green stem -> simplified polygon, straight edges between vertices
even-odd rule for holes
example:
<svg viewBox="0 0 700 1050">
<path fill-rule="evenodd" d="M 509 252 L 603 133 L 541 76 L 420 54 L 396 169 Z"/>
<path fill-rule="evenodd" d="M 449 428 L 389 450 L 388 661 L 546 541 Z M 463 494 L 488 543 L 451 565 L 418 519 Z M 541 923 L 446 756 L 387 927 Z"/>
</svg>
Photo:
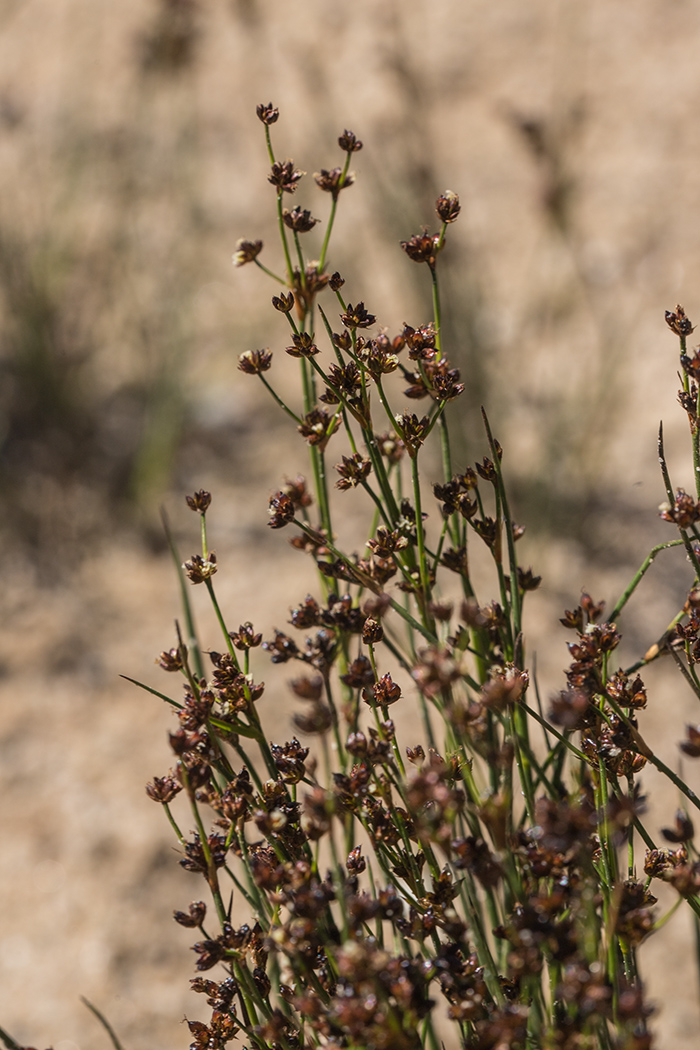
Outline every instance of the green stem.
<svg viewBox="0 0 700 1050">
<path fill-rule="evenodd" d="M 268 276 L 277 282 L 287 287 L 287 283 L 283 278 L 276 274 L 259 261 L 260 260 L 256 258 L 254 261 L 257 266 Z"/>
<path fill-rule="evenodd" d="M 277 403 L 290 418 L 292 418 L 297 425 L 301 425 L 302 419 L 294 413 L 278 395 L 270 384 L 266 379 L 263 374 L 258 373 L 260 379 L 269 392 Z"/>
<path fill-rule="evenodd" d="M 184 847 L 186 841 L 180 829 L 173 816 L 168 803 L 163 803 L 162 806 L 180 844 L 180 845 Z"/>
<path fill-rule="evenodd" d="M 679 539 L 668 542 L 659 544 L 653 547 L 628 586 L 621 596 L 610 614 L 609 618 L 611 622 L 615 621 L 648 570 L 656 557 L 661 551 L 684 544 L 684 539 Z"/>
<path fill-rule="evenodd" d="M 606 692 L 605 699 L 616 714 L 632 733 L 633 740 L 639 751 L 647 760 L 651 764 L 671 781 L 696 809 L 700 810 L 700 799 L 685 783 L 677 774 L 652 752 L 626 714 L 611 695 Z"/>
<path fill-rule="evenodd" d="M 439 290 L 436 267 L 431 267 L 432 293 L 433 308 L 435 332 L 435 343 L 438 354 L 438 359 L 441 355 L 441 312 Z M 444 225 L 443 227 L 442 236 L 444 235 Z"/>
<path fill-rule="evenodd" d="M 198 834 L 207 866 L 207 879 L 214 901 L 219 920 L 222 925 L 228 920 L 219 889 L 218 879 L 207 835 L 199 811 L 193 790 L 190 783 L 185 763 L 180 761 L 180 767 L 183 783 L 189 799 L 192 811 L 197 827 Z"/>
<path fill-rule="evenodd" d="M 228 631 L 215 594 L 211 578 L 206 578 L 204 581 L 214 608 L 216 616 L 225 639 L 228 651 L 235 668 L 240 671 L 240 667 L 237 655 Z"/>
<path fill-rule="evenodd" d="M 416 519 L 416 529 L 421 586 L 423 597 L 421 604 L 424 622 L 430 631 L 434 634 L 435 628 L 434 621 L 429 610 L 429 605 L 431 598 L 431 591 L 428 573 L 422 512 L 420 481 L 418 466 L 418 454 L 411 458 L 412 479 Z"/>
<path fill-rule="evenodd" d="M 94 1015 L 106 1031 L 110 1039 L 115 1050 L 124 1050 L 113 1028 L 104 1015 L 84 996 L 80 996 L 81 1001 Z"/>
<path fill-rule="evenodd" d="M 579 760 L 588 764 L 588 760 L 583 752 L 574 746 L 569 739 L 560 733 L 548 722 L 521 700 L 519 703 L 521 707 L 550 733 L 554 736 L 570 750 Z"/>
<path fill-rule="evenodd" d="M 282 243 L 288 278 L 287 282 L 289 287 L 293 289 L 294 281 L 293 268 L 289 248 L 285 224 L 283 219 L 282 190 L 278 190 L 277 197 L 277 206 L 278 224 L 280 236 Z"/>
<path fill-rule="evenodd" d="M 339 194 L 345 183 L 350 164 L 351 154 L 347 153 L 345 162 L 336 193 L 333 194 L 332 204 L 322 248 L 316 272 L 321 273 L 324 267 L 327 253 L 336 213 Z"/>
</svg>

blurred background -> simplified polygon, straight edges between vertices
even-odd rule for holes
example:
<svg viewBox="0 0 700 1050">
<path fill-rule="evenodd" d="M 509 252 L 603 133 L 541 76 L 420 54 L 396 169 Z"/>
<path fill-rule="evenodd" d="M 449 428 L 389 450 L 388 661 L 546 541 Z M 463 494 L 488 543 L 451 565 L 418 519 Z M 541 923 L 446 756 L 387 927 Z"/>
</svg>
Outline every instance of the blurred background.
<svg viewBox="0 0 700 1050">
<path fill-rule="evenodd" d="M 268 305 L 274 289 L 254 266 L 233 270 L 230 260 L 239 236 L 267 242 L 262 261 L 277 269 L 273 193 L 256 103 L 272 101 L 282 113 L 273 131 L 276 152 L 309 173 L 294 200 L 324 219 L 330 202 L 312 183 L 311 172 L 343 163 L 336 137 L 350 127 L 365 143 L 352 160 L 358 183 L 342 197 L 329 265 L 346 276 L 349 301 L 363 299 L 391 334 L 430 319 L 428 276 L 403 255 L 398 243 L 434 223 L 434 200 L 447 188 L 460 194 L 463 211 L 442 258 L 447 351 L 468 386 L 452 419 L 463 464 L 482 454 L 478 406 L 485 404 L 505 452 L 518 520 L 528 525 L 527 556 L 546 579 L 533 601 L 530 630 L 545 691 L 561 686 L 567 639 L 557 619 L 587 589 L 612 603 L 652 544 L 672 537 L 656 511 L 664 495 L 656 460 L 656 431 L 663 417 L 673 484 L 693 486 L 685 415 L 676 404 L 676 343 L 662 317 L 679 302 L 698 319 L 700 180 L 700 6 L 691 0 L 530 0 L 388 0 L 338 5 L 312 0 L 286 5 L 244 0 L 3 0 L 0 4 L 0 467 L 2 568 L 0 658 L 0 790 L 3 842 L 0 858 L 0 1023 L 22 1043 L 72 1050 L 107 1044 L 79 997 L 85 995 L 107 1014 L 128 1050 L 189 1045 L 184 1018 L 203 1014 L 189 988 L 191 936 L 169 918 L 202 890 L 178 865 L 166 822 L 142 790 L 146 780 L 167 770 L 169 714 L 117 677 L 122 673 L 160 686 L 152 660 L 174 640 L 177 588 L 162 536 L 159 507 L 166 506 L 180 541 L 196 550 L 197 526 L 181 496 L 201 486 L 214 492 L 209 539 L 227 568 L 216 580 L 231 627 L 249 618 L 267 634 L 314 583 L 308 564 L 266 527 L 268 494 L 306 465 L 306 450 L 236 362 L 244 349 L 284 347 L 285 326 Z M 682 909 L 648 948 L 646 964 L 662 1047 L 695 1048 L 699 1021 L 692 927 Z M 689 581 L 682 558 L 668 558 L 624 624 L 631 653 L 646 650 L 678 609 Z M 684 722 L 698 719 L 694 704 L 660 668 L 646 675 L 652 702 L 641 726 L 667 762 L 677 767 Z M 671 824 L 677 800 L 647 776 L 652 828 Z M 263 720 L 287 703 L 267 670 Z"/>
</svg>

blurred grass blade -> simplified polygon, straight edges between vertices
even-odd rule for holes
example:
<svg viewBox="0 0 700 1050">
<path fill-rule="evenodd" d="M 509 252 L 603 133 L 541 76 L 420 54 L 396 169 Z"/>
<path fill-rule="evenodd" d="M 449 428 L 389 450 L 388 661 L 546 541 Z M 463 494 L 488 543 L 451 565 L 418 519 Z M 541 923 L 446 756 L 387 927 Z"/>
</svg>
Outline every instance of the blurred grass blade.
<svg viewBox="0 0 700 1050">
<path fill-rule="evenodd" d="M 121 678 L 156 696 L 165 701 L 172 706 L 181 709 L 183 705 L 174 700 L 157 690 L 141 682 L 126 675 L 120 675 Z"/>
<path fill-rule="evenodd" d="M 124 1049 L 112 1027 L 102 1013 L 85 997 L 81 996 L 81 1000 L 87 1008 L 91 1011 L 107 1032 L 111 1040 L 115 1050 L 124 1050 Z"/>
<path fill-rule="evenodd" d="M 0 1028 L 0 1039 L 4 1045 L 9 1050 L 24 1050 L 4 1029 Z"/>
</svg>

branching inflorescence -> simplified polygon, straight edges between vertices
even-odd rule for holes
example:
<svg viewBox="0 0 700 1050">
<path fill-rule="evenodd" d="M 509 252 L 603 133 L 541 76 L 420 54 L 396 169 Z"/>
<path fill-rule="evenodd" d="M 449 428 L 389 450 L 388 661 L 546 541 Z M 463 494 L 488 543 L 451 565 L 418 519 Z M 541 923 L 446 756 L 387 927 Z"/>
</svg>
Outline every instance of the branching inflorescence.
<svg viewBox="0 0 700 1050">
<path fill-rule="evenodd" d="M 181 846 L 181 866 L 205 880 L 208 898 L 174 914 L 177 923 L 197 931 L 195 988 L 211 1008 L 206 1021 L 188 1021 L 195 1049 L 219 1048 L 236 1039 L 249 1048 L 408 1050 L 460 1046 L 473 1050 L 646 1050 L 652 1043 L 636 948 L 659 924 L 650 883 L 663 878 L 700 915 L 700 870 L 687 811 L 663 834 L 673 848 L 659 848 L 643 824 L 638 775 L 649 762 L 672 781 L 692 810 L 700 805 L 693 791 L 647 746 L 637 723 L 648 697 L 639 670 L 664 650 L 700 698 L 700 458 L 698 454 L 700 357 L 685 348 L 692 327 L 679 306 L 666 320 L 680 339 L 683 388 L 679 398 L 690 419 L 697 492 L 672 491 L 660 436 L 659 450 L 668 497 L 661 516 L 676 526 L 680 536 L 653 549 L 609 617 L 587 594 L 561 621 L 573 634 L 565 686 L 544 711 L 527 668 L 522 606 L 540 578 L 518 561 L 517 543 L 523 531 L 512 518 L 503 472 L 503 453 L 484 412 L 487 457 L 454 470 L 445 409 L 465 389 L 442 344 L 438 274 L 448 227 L 460 214 L 459 198 L 449 191 L 437 199 L 438 233 L 422 231 L 401 244 L 409 260 L 428 266 L 434 314 L 392 337 L 381 330 L 364 300 L 346 297 L 343 278 L 326 265 L 339 196 L 355 181 L 349 163 L 362 144 L 349 130 L 338 139 L 345 161 L 314 176 L 331 201 L 318 261 L 310 261 L 303 244 L 318 222 L 306 208 L 285 206 L 305 174 L 274 154 L 270 130 L 279 113 L 271 104 L 257 107 L 266 137 L 284 263 L 281 276 L 263 266 L 261 240 L 240 240 L 233 263 L 257 265 L 279 285 L 271 303 L 288 327 L 286 353 L 300 361 L 301 401 L 288 404 L 270 379 L 274 356 L 268 349 L 243 352 L 239 370 L 264 384 L 308 446 L 312 478 L 285 482 L 269 501 L 269 527 L 293 531 L 292 546 L 311 556 L 317 571 L 317 597 L 307 596 L 291 610 L 291 631 L 263 635 L 248 622 L 231 631 L 217 602 L 213 578 L 219 566 L 206 537 L 210 495 L 200 490 L 186 500 L 201 519 L 202 550 L 183 564 L 187 578 L 207 588 L 222 630 L 222 651 L 203 655 L 184 588 L 187 635 L 159 657 L 162 669 L 183 679 L 184 696 L 166 699 L 177 711 L 178 726 L 170 737 L 175 769 L 148 785 L 148 794 L 164 808 Z M 687 601 L 655 647 L 631 669 L 617 664 L 618 617 L 657 553 L 676 544 L 685 546 L 694 577 Z M 294 666 L 291 690 L 299 705 L 292 724 L 303 739 L 269 742 L 258 709 L 264 686 L 255 680 L 250 654 L 261 647 L 273 662 Z M 336 532 L 337 508 L 353 489 L 363 490 L 370 521 L 365 551 L 347 554 Z M 471 561 L 484 555 L 493 563 L 494 600 L 477 596 Z M 420 468 L 427 442 L 439 446 L 443 477 L 429 492 Z M 700 756 L 700 726 L 690 726 L 682 747 L 687 756 Z M 415 707 L 421 719 L 409 740 L 396 713 Z M 418 411 L 392 409 L 397 377 Z M 177 817 L 172 802 L 180 792 L 190 808 Z"/>
</svg>

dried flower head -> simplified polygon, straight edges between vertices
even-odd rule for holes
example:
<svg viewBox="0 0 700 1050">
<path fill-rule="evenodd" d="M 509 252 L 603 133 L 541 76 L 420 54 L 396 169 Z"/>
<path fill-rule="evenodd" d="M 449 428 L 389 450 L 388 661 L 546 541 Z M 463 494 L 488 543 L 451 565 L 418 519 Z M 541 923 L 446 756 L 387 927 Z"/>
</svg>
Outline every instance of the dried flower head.
<svg viewBox="0 0 700 1050">
<path fill-rule="evenodd" d="M 232 258 L 233 265 L 238 267 L 254 261 L 258 256 L 262 250 L 263 246 L 262 240 L 251 241 L 246 239 L 239 239 L 236 244 L 236 250 Z"/>
<path fill-rule="evenodd" d="M 240 355 L 238 366 L 239 370 L 250 375 L 258 375 L 268 370 L 271 366 L 272 354 L 269 350 L 256 350 L 254 351 L 247 351 Z"/>
<path fill-rule="evenodd" d="M 427 415 L 419 419 L 416 414 L 406 412 L 396 418 L 396 424 L 404 445 L 410 457 L 414 458 L 421 446 L 425 441 L 430 428 L 430 419 Z"/>
<path fill-rule="evenodd" d="M 271 301 L 274 308 L 280 312 L 285 313 L 290 313 L 295 304 L 294 294 L 290 292 L 286 294 L 284 292 L 279 296 L 273 296 Z"/>
<path fill-rule="evenodd" d="M 271 103 L 265 104 L 259 104 L 256 108 L 256 112 L 258 117 L 262 123 L 268 126 L 276 122 L 279 117 L 279 109 Z"/>
<path fill-rule="evenodd" d="M 317 408 L 312 410 L 304 416 L 301 423 L 297 429 L 310 445 L 318 447 L 321 452 L 325 449 L 330 438 L 340 425 L 340 419 L 337 415 L 332 417 L 325 410 Z"/>
<path fill-rule="evenodd" d="M 188 495 L 185 497 L 187 505 L 190 509 L 203 515 L 205 514 L 211 503 L 211 494 L 205 490 L 197 490 L 192 497 Z"/>
<path fill-rule="evenodd" d="M 293 521 L 295 516 L 295 509 L 293 500 L 286 493 L 279 491 L 269 499 L 269 511 L 270 517 L 268 523 L 269 527 L 275 529 L 281 528 Z"/>
<path fill-rule="evenodd" d="M 329 170 L 324 169 L 314 174 L 314 179 L 321 190 L 331 193 L 334 200 L 337 200 L 341 190 L 353 185 L 355 181 L 355 176 L 353 172 L 348 172 L 343 178 L 343 168 L 338 167 Z"/>
<path fill-rule="evenodd" d="M 453 192 L 448 190 L 437 199 L 436 204 L 436 210 L 441 220 L 445 223 L 451 223 L 455 221 L 460 213 L 461 207 L 458 195 Z"/>
<path fill-rule="evenodd" d="M 170 672 L 176 672 L 182 670 L 183 666 L 183 655 L 181 647 L 178 646 L 167 651 L 162 651 L 156 661 L 163 670 Z"/>
<path fill-rule="evenodd" d="M 295 333 L 292 337 L 292 346 L 286 347 L 286 353 L 295 358 L 301 358 L 299 357 L 309 358 L 319 353 L 319 349 L 314 342 L 312 336 L 305 331 L 300 333 Z"/>
<path fill-rule="evenodd" d="M 695 726 L 691 725 L 686 726 L 687 739 L 679 745 L 682 751 L 690 757 L 700 757 L 700 725 Z"/>
<path fill-rule="evenodd" d="M 342 456 L 342 462 L 336 465 L 336 470 L 340 476 L 335 486 L 342 491 L 346 491 L 351 488 L 354 488 L 368 476 L 371 470 L 371 461 L 366 457 L 362 457 L 358 452 L 350 457 Z"/>
<path fill-rule="evenodd" d="M 339 145 L 342 150 L 348 153 L 356 152 L 362 149 L 363 145 L 362 141 L 358 140 L 356 136 L 353 132 L 346 129 L 343 134 L 339 137 L 338 142 Z"/>
<path fill-rule="evenodd" d="M 308 232 L 320 221 L 312 217 L 310 211 L 298 206 L 291 210 L 283 209 L 283 222 L 287 227 L 295 232 L 300 233 Z"/>
<path fill-rule="evenodd" d="M 276 186 L 279 192 L 293 193 L 297 188 L 298 184 L 305 172 L 294 168 L 294 162 L 290 159 L 283 162 L 277 161 L 273 163 L 268 180 L 272 185 Z"/>
<path fill-rule="evenodd" d="M 192 558 L 185 562 L 183 567 L 188 577 L 192 583 L 197 584 L 201 583 L 209 579 L 217 572 L 218 566 L 215 552 L 211 551 L 207 555 L 206 559 L 198 554 L 193 555 Z"/>
<path fill-rule="evenodd" d="M 667 324 L 675 334 L 682 338 L 684 338 L 689 335 L 694 331 L 694 327 L 686 315 L 684 309 L 681 305 L 677 305 L 675 311 L 665 311 L 665 319 Z"/>
<path fill-rule="evenodd" d="M 346 310 L 341 316 L 341 321 L 346 327 L 351 329 L 358 328 L 368 328 L 375 324 L 377 318 L 365 309 L 364 302 L 358 302 L 356 306 L 348 303 Z"/>
<path fill-rule="evenodd" d="M 429 234 L 426 228 L 422 233 L 414 235 L 407 241 L 401 241 L 401 247 L 412 261 L 419 263 L 427 263 L 432 270 L 435 266 L 437 253 L 439 249 L 440 242 L 439 235 L 435 234 Z"/>
</svg>

